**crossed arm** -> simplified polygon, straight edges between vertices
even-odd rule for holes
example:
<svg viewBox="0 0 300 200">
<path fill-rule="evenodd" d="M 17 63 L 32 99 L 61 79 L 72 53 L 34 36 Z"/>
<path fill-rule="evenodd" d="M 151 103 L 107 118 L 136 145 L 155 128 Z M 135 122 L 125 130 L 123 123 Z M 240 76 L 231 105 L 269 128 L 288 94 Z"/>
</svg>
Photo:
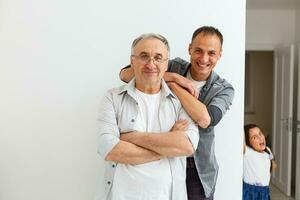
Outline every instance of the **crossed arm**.
<svg viewBox="0 0 300 200">
<path fill-rule="evenodd" d="M 194 153 L 194 149 L 192 145 L 184 131 L 170 131 L 172 132 L 156 133 L 134 132 L 129 133 L 121 135 L 121 140 L 126 141 L 139 146 L 145 148 L 158 154 L 162 156 L 167 156 L 171 157 L 180 156 L 186 156 L 190 155 Z"/>
<path fill-rule="evenodd" d="M 173 126 L 180 124 L 185 124 L 181 130 L 173 130 L 169 132 L 160 133 L 134 132 L 127 133 L 121 134 L 119 142 L 115 145 L 113 149 L 109 152 L 105 158 L 105 160 L 110 161 L 116 161 L 121 163 L 132 164 L 140 164 L 158 160 L 165 157 L 185 156 L 190 155 L 194 153 L 194 149 L 192 145 L 187 136 L 183 130 L 187 128 L 188 124 L 186 121 L 179 121 Z"/>
<path fill-rule="evenodd" d="M 105 158 L 106 161 L 114 161 L 126 164 L 141 164 L 161 159 L 165 156 L 163 156 L 155 152 L 150 150 L 122 140 L 119 140 L 119 141 L 114 147 L 107 155 Z"/>
<path fill-rule="evenodd" d="M 189 139 L 185 133 L 185 131 L 189 124 L 185 121 L 178 121 L 169 132 L 158 133 L 133 132 L 120 134 L 115 116 L 116 116 L 112 101 L 112 96 L 107 95 L 101 104 L 102 108 L 99 113 L 100 114 L 98 120 L 100 127 L 100 132 L 98 138 L 98 151 L 105 160 L 118 162 L 128 164 L 140 164 L 158 160 L 167 156 L 181 156 L 193 154 L 194 149 Z"/>
<path fill-rule="evenodd" d="M 189 124 L 188 120 L 178 120 L 173 126 L 170 132 L 158 133 L 132 132 L 121 134 L 119 143 L 110 151 L 105 160 L 111 161 L 115 161 L 123 163 L 132 164 L 140 164 L 158 160 L 167 156 L 171 157 L 191 155 L 194 151 L 193 146 L 185 133 L 186 130 L 188 130 Z"/>
</svg>

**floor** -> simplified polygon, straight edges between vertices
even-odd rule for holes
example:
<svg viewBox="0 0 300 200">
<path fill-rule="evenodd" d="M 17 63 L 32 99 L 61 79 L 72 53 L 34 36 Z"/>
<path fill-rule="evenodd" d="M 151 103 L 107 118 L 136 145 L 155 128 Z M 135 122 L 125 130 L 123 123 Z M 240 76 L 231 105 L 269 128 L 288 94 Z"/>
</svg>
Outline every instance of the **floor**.
<svg viewBox="0 0 300 200">
<path fill-rule="evenodd" d="M 271 184 L 270 185 L 270 190 L 271 196 L 271 200 L 294 200 L 294 198 L 290 197 L 288 197 L 284 194 L 275 186 Z"/>
</svg>

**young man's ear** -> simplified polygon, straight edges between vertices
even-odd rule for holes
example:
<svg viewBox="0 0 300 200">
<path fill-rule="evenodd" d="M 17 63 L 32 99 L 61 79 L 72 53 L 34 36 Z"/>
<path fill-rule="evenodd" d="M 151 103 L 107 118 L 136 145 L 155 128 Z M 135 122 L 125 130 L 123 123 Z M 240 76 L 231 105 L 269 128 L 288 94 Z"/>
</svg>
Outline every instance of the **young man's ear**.
<svg viewBox="0 0 300 200">
<path fill-rule="evenodd" d="M 221 48 L 220 52 L 219 59 L 223 56 L 222 55 L 223 52 Z"/>
<path fill-rule="evenodd" d="M 190 43 L 188 47 L 188 50 L 190 56 L 191 54 L 192 44 Z"/>
</svg>

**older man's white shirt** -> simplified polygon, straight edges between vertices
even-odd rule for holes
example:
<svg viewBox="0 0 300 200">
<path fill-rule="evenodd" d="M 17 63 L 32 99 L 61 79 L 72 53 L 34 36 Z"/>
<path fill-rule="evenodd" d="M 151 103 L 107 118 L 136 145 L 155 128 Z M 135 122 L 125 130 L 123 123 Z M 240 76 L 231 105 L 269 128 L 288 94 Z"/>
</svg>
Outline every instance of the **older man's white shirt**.
<svg viewBox="0 0 300 200">
<path fill-rule="evenodd" d="M 160 160 L 138 165 L 122 164 L 118 164 L 115 174 L 114 183 L 112 190 L 112 200 L 142 200 L 169 200 L 171 197 L 171 191 L 172 179 L 169 160 L 165 158 Z M 139 106 L 139 111 L 135 128 L 135 130 L 145 132 L 161 132 L 158 117 L 158 113 L 161 97 L 161 92 L 154 94 L 146 94 L 136 89 L 137 93 L 137 102 Z"/>
</svg>

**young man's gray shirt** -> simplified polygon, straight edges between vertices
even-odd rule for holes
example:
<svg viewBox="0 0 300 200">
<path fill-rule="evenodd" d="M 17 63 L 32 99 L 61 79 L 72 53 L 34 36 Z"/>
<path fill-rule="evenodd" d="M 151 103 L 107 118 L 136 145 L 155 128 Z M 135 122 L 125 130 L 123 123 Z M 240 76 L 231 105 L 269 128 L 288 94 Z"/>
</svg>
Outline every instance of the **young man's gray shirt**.
<svg viewBox="0 0 300 200">
<path fill-rule="evenodd" d="M 209 127 L 204 129 L 198 126 L 200 139 L 199 140 L 198 147 L 194 155 L 195 162 L 198 173 L 205 192 L 205 196 L 208 197 L 214 192 L 218 171 L 218 165 L 216 160 L 215 153 L 214 127 L 222 118 L 228 109 L 232 102 L 234 95 L 234 88 L 226 80 L 219 77 L 218 74 L 213 71 L 209 77 L 199 93 L 198 100 L 206 105 L 211 118 L 211 123 Z M 168 72 L 175 72 L 185 77 L 191 66 L 191 64 L 179 58 L 174 59 L 169 61 Z"/>
</svg>

